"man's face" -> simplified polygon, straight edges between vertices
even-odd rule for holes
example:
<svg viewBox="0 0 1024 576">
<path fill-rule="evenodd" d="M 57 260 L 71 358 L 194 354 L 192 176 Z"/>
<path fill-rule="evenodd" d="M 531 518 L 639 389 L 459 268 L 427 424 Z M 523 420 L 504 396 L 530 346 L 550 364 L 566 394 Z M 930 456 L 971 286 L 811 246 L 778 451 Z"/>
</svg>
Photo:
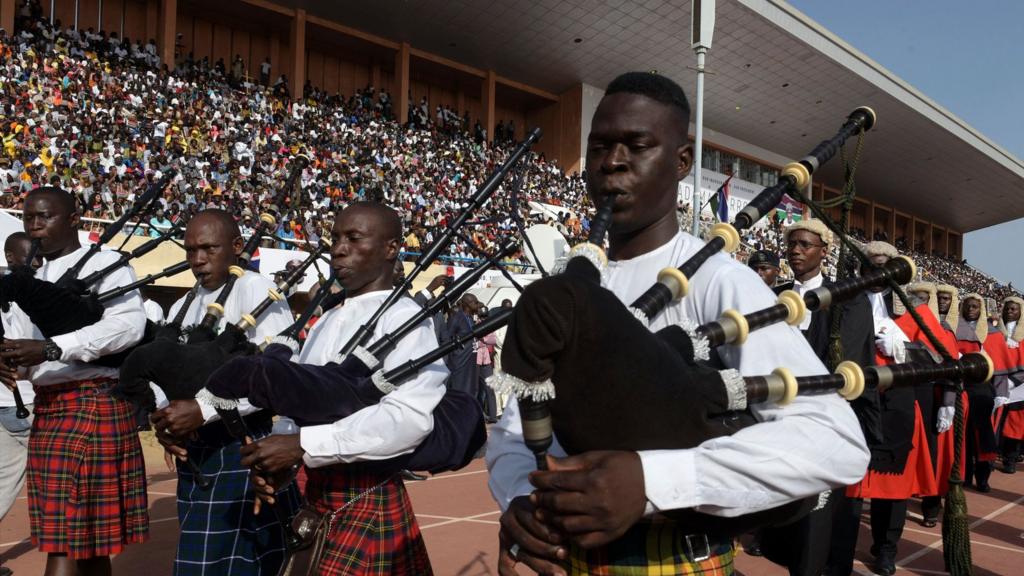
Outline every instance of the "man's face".
<svg viewBox="0 0 1024 576">
<path fill-rule="evenodd" d="M 1003 311 L 1003 322 L 1006 323 L 1018 321 L 1020 318 L 1021 311 L 1020 306 L 1017 302 L 1009 301 L 1004 304 Z"/>
<path fill-rule="evenodd" d="M 794 273 L 798 277 L 814 273 L 820 270 L 822 260 L 826 252 L 826 246 L 821 240 L 820 236 L 807 230 L 796 230 L 789 234 L 787 241 L 787 259 Z"/>
<path fill-rule="evenodd" d="M 928 302 L 930 299 L 930 295 L 928 291 L 924 290 L 920 290 L 916 291 L 912 291 L 911 293 L 914 297 L 923 302 Z"/>
<path fill-rule="evenodd" d="M 890 258 L 884 255 L 877 255 L 869 257 L 870 261 L 877 266 L 883 266 Z M 879 286 L 868 289 L 874 293 L 883 292 L 886 288 L 886 286 Z M 860 272 L 862 276 L 872 269 L 866 266 L 861 266 Z"/>
<path fill-rule="evenodd" d="M 948 292 L 938 292 L 937 297 L 937 303 L 940 314 L 946 314 L 949 312 L 952 302 L 952 295 Z"/>
<path fill-rule="evenodd" d="M 965 300 L 962 306 L 962 313 L 964 318 L 969 321 L 977 321 L 981 314 L 981 302 L 975 298 L 970 298 Z"/>
<path fill-rule="evenodd" d="M 5 251 L 5 257 L 8 263 L 8 267 L 19 266 L 25 265 L 32 241 L 26 238 L 12 242 L 11 249 Z M 32 264 L 32 269 L 38 269 L 42 264 L 41 257 L 37 254 L 34 258 Z"/>
<path fill-rule="evenodd" d="M 401 261 L 396 259 L 394 269 L 393 286 L 396 287 L 400 286 L 405 280 L 405 275 L 403 263 Z"/>
<path fill-rule="evenodd" d="M 754 267 L 755 272 L 760 276 L 767 286 L 771 287 L 775 285 L 780 272 L 779 268 L 767 263 L 761 263 Z"/>
<path fill-rule="evenodd" d="M 587 145 L 585 175 L 588 193 L 599 208 L 611 194 L 615 194 L 614 203 L 613 228 L 617 234 L 629 234 L 650 225 L 669 214 L 674 216 L 677 185 L 689 172 L 693 155 L 684 135 L 679 133 L 681 123 L 678 112 L 668 105 L 637 94 L 617 93 L 603 98 L 594 115 Z"/>
<path fill-rule="evenodd" d="M 466 294 L 462 299 L 463 308 L 466 313 L 470 315 L 476 314 L 480 308 L 480 304 L 478 300 L 474 295 L 470 294 Z"/>
<path fill-rule="evenodd" d="M 23 220 L 24 231 L 33 239 L 41 239 L 40 254 L 46 256 L 62 251 L 77 237 L 77 227 L 80 219 L 76 213 L 70 213 L 63 203 L 49 194 L 42 193 L 31 196 L 24 205 Z"/>
<path fill-rule="evenodd" d="M 227 281 L 229 267 L 237 263 L 242 247 L 242 239 L 238 237 L 232 238 L 231 232 L 224 230 L 222 225 L 213 219 L 197 216 L 187 225 L 184 240 L 184 246 L 187 260 L 194 275 L 201 283 L 202 287 L 208 290 L 213 290 L 223 285 Z"/>
<path fill-rule="evenodd" d="M 397 257 L 398 243 L 395 239 L 385 238 L 386 234 L 371 211 L 357 206 L 348 208 L 341 212 L 332 229 L 331 265 L 341 285 L 352 295 L 359 295 L 367 285 L 380 277 L 382 273 L 382 267 L 393 274 L 393 260 Z"/>
</svg>

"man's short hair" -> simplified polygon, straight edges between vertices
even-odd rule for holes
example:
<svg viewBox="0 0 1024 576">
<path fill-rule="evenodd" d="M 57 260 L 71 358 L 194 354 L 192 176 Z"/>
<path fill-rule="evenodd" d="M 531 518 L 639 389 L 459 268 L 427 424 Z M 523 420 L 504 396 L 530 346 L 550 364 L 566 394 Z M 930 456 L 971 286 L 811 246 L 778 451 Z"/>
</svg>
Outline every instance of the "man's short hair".
<svg viewBox="0 0 1024 576">
<path fill-rule="evenodd" d="M 659 74 L 651 72 L 628 72 L 618 76 L 609 83 L 605 91 L 605 95 L 621 93 L 639 94 L 672 107 L 680 113 L 688 129 L 690 114 L 690 107 L 683 88 L 673 80 Z"/>
<path fill-rule="evenodd" d="M 8 236 L 5 241 L 4 246 L 4 251 L 13 251 L 18 242 L 27 242 L 31 241 L 30 235 L 22 231 L 15 231 Z"/>
<path fill-rule="evenodd" d="M 401 242 L 403 238 L 401 219 L 397 212 L 392 208 L 379 202 L 369 201 L 360 201 L 349 204 L 348 208 L 357 208 L 369 210 L 373 212 L 382 228 L 387 234 L 388 239 L 394 239 Z"/>
<path fill-rule="evenodd" d="M 231 238 L 227 239 L 231 241 L 241 236 L 240 230 L 236 221 L 230 213 L 224 210 L 215 208 L 199 211 L 189 222 L 189 228 L 193 223 L 207 219 L 217 222 L 221 226 L 223 231 Z"/>
<path fill-rule="evenodd" d="M 31 198 L 41 195 L 46 195 L 54 199 L 66 209 L 69 215 L 76 213 L 77 209 L 77 204 L 75 196 L 59 187 L 53 186 L 43 186 L 32 190 L 25 196 L 25 203 L 27 204 Z"/>
</svg>

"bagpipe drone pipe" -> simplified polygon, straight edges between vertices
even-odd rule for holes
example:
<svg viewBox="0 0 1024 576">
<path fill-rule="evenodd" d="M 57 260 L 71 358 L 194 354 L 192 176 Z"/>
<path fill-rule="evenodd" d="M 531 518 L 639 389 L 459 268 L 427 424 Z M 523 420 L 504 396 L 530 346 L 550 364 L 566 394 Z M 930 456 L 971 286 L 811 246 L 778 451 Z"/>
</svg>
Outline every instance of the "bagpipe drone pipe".
<svg viewBox="0 0 1024 576">
<path fill-rule="evenodd" d="M 381 337 L 366 349 L 360 348 L 339 363 L 331 362 L 324 365 L 301 364 L 290 360 L 298 350 L 290 336 L 275 338 L 261 355 L 235 358 L 216 371 L 208 380 L 205 391 L 214 406 L 230 406 L 240 398 L 247 398 L 250 404 L 293 419 L 300 426 L 332 423 L 375 403 L 434 361 L 457 349 L 473 344 L 472 334 L 485 335 L 507 322 L 508 312 L 503 310 L 475 326 L 471 335 L 448 341 L 430 356 L 409 361 L 387 372 L 381 370 L 385 358 L 401 340 L 441 310 L 451 306 L 490 269 L 502 258 L 517 249 L 515 243 L 505 242 L 496 254 L 463 275 L 440 295 L 432 300 L 393 331 Z M 448 388 L 433 413 L 434 427 L 426 440 L 411 454 L 379 463 L 359 465 L 379 470 L 411 469 L 438 472 L 461 468 L 467 464 L 486 439 L 484 424 L 476 399 L 462 391 Z"/>
<path fill-rule="evenodd" d="M 717 399 L 697 391 L 711 383 L 722 389 L 743 386 L 743 379 L 734 371 L 719 371 L 696 362 L 693 339 L 683 331 L 655 334 L 646 327 L 667 305 L 687 294 L 690 279 L 707 259 L 723 250 L 733 252 L 739 244 L 739 230 L 748 228 L 777 205 L 787 191 L 806 186 L 812 173 L 836 153 L 847 139 L 875 124 L 872 110 L 860 107 L 851 114 L 836 136 L 818 145 L 808 157 L 786 166 L 777 184 L 760 192 L 736 218 L 735 226 L 721 223 L 711 229 L 711 239 L 680 267 L 660 271 L 657 282 L 628 308 L 611 292 L 600 286 L 601 271 L 606 264 L 602 229 L 592 230 L 587 242 L 574 247 L 564 272 L 530 284 L 515 307 L 502 349 L 502 370 L 489 381 L 497 391 L 510 392 L 518 397 L 524 440 L 536 457 L 538 468 L 544 468 L 554 432 L 569 454 L 600 449 L 644 450 L 692 448 L 711 438 L 728 435 L 755 422 L 751 415 L 736 412 L 724 394 Z M 808 506 L 801 501 L 739 518 L 721 518 L 689 511 L 672 511 L 671 515 L 681 521 L 694 521 L 701 532 L 736 534 L 800 514 Z M 594 221 L 611 220 L 612 196 L 603 200 Z M 715 337 L 709 326 L 704 338 Z"/>
<path fill-rule="evenodd" d="M 688 338 L 690 342 L 679 347 L 687 353 L 692 349 L 695 360 L 710 360 L 710 349 L 727 344 L 742 345 L 751 331 L 781 322 L 798 327 L 808 313 L 825 309 L 834 304 L 848 300 L 870 289 L 883 286 L 892 281 L 902 284 L 910 283 L 916 275 L 916 267 L 913 261 L 905 256 L 899 256 L 882 265 L 867 271 L 861 277 L 853 277 L 806 291 L 803 296 L 790 289 L 779 294 L 775 305 L 745 315 L 735 310 L 726 310 L 717 321 L 698 326 L 684 322 L 670 325 L 657 331 L 659 337 L 676 343 L 681 338 Z"/>
</svg>

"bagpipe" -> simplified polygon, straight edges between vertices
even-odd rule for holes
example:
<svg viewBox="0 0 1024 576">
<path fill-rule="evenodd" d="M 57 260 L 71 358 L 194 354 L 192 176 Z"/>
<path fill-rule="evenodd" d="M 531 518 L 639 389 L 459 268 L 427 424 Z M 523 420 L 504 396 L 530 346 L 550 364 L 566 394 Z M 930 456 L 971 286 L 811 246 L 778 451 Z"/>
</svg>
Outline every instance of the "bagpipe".
<svg viewBox="0 0 1024 576">
<path fill-rule="evenodd" d="M 435 361 L 455 350 L 472 344 L 475 336 L 482 336 L 505 324 L 510 311 L 502 310 L 474 327 L 472 332 L 460 338 L 453 338 L 431 352 L 387 371 L 380 370 L 386 357 L 402 339 L 442 309 L 451 306 L 489 269 L 504 255 L 514 251 L 516 245 L 506 242 L 497 254 L 461 276 L 458 280 L 390 333 L 383 336 L 365 349 L 360 348 L 339 362 L 330 362 L 324 365 L 304 364 L 290 361 L 297 348 L 281 342 L 292 337 L 277 336 L 261 355 L 237 357 L 229 361 L 211 375 L 203 392 L 214 406 L 231 409 L 238 399 L 246 398 L 250 404 L 290 418 L 301 426 L 333 423 L 377 402 Z M 410 454 L 378 463 L 362 463 L 361 466 L 382 470 L 422 470 L 437 472 L 461 468 L 467 464 L 486 439 L 486 432 L 476 399 L 461 391 L 448 388 L 433 412 L 434 426 L 427 438 Z M 305 324 L 296 322 L 288 331 Z"/>
<path fill-rule="evenodd" d="M 289 359 L 299 350 L 291 337 L 274 338 L 262 355 L 234 359 L 211 376 L 204 391 L 215 406 L 229 407 L 240 398 L 247 398 L 251 404 L 290 418 L 301 426 L 334 422 L 375 403 L 429 364 L 455 349 L 472 344 L 471 337 L 451 340 L 440 349 L 448 350 L 423 363 L 406 363 L 398 369 L 386 373 L 378 369 L 400 340 L 442 309 L 450 306 L 501 258 L 516 249 L 513 243 L 504 243 L 496 253 L 462 277 L 391 333 L 365 348 L 378 321 L 392 305 L 407 294 L 416 276 L 436 259 L 449 244 L 472 213 L 488 201 L 505 177 L 540 136 L 540 129 L 535 129 L 487 179 L 463 210 L 423 253 L 407 276 L 385 299 L 366 322 L 361 325 L 338 354 L 339 361 L 320 366 L 293 362 Z M 464 467 L 487 438 L 484 423 L 476 399 L 463 392 L 448 388 L 433 413 L 434 429 L 411 454 L 382 462 L 360 465 L 389 470 L 411 469 L 437 472 Z M 492 330 L 503 324 L 507 317 L 500 313 L 482 324 Z"/>
<path fill-rule="evenodd" d="M 227 326 L 219 335 L 214 331 L 224 313 L 224 307 L 238 278 L 243 275 L 263 236 L 273 230 L 277 223 L 275 215 L 265 212 L 259 216 L 259 222 L 240 253 L 237 264 L 229 267 L 229 275 L 215 301 L 209 304 L 201 322 L 190 328 L 185 343 L 179 342 L 183 334 L 182 322 L 201 285 L 201 278 L 187 296 L 175 319 L 149 342 L 134 349 L 124 360 L 121 366 L 119 381 L 110 392 L 115 396 L 133 402 L 142 414 L 155 411 L 155 397 L 147 382 L 151 381 L 161 388 L 170 400 L 191 399 L 201 389 L 207 378 L 230 354 L 244 352 L 249 344 L 244 333 L 272 303 L 283 299 L 289 288 L 300 279 L 308 266 L 320 256 L 325 248 L 323 244 L 294 271 L 271 290 L 263 303 L 240 320 L 240 326 Z M 288 178 L 277 191 L 272 202 L 272 211 L 282 204 L 291 191 L 309 160 L 305 155 L 298 155 L 293 158 Z"/>
<path fill-rule="evenodd" d="M 187 268 L 187 263 L 179 263 L 158 273 L 149 275 L 126 286 L 98 293 L 92 288 L 116 270 L 129 264 L 131 260 L 146 254 L 171 237 L 177 227 L 158 237 L 147 241 L 130 252 L 120 252 L 117 260 L 81 279 L 77 278 L 86 263 L 132 219 L 137 217 L 156 201 L 177 172 L 172 169 L 160 179 L 151 185 L 121 217 L 109 226 L 95 243 L 54 283 L 34 277 L 35 271 L 31 265 L 41 245 L 41 239 L 33 239 L 25 265 L 12 267 L 11 273 L 0 278 L 0 304 L 6 306 L 14 302 L 46 338 L 62 335 L 96 323 L 102 318 L 105 303 L 161 278 L 177 274 Z M 101 366 L 116 367 L 124 357 L 124 352 L 98 358 L 92 362 Z M 19 393 L 15 390 L 16 412 L 22 419 L 29 414 Z M 0 326 L 0 340 L 4 329 Z"/>
<path fill-rule="evenodd" d="M 116 270 L 128 264 L 131 259 L 148 253 L 169 237 L 170 233 L 148 241 L 129 253 L 121 253 L 117 261 L 81 279 L 76 278 L 87 262 L 124 227 L 129 220 L 137 216 L 150 204 L 169 183 L 176 171 L 171 170 L 146 190 L 132 207 L 118 220 L 110 225 L 99 239 L 54 283 L 34 277 L 34 269 L 29 265 L 15 267 L 12 273 L 0 278 L 0 300 L 3 304 L 16 303 L 45 337 L 49 338 L 74 331 L 97 322 L 103 316 L 103 303 L 131 291 L 109 291 L 103 295 L 93 292 L 92 287 Z M 32 249 L 38 251 L 39 240 L 35 238 Z M 153 276 L 149 281 L 154 281 L 162 276 Z M 136 288 L 145 283 L 136 283 Z"/>
<path fill-rule="evenodd" d="M 307 256 L 300 266 L 290 272 L 268 291 L 268 295 L 249 312 L 242 315 L 236 324 L 227 324 L 221 332 L 209 340 L 180 342 L 173 336 L 175 328 L 171 328 L 164 337 L 155 338 L 149 343 L 134 350 L 124 361 L 121 367 L 119 380 L 111 390 L 112 395 L 132 402 L 145 412 L 155 411 L 155 397 L 149 385 L 151 381 L 162 389 L 169 400 L 194 399 L 210 375 L 234 356 L 253 352 L 256 347 L 248 341 L 246 331 L 257 325 L 262 314 L 276 302 L 284 301 L 287 291 L 300 281 L 308 267 L 328 249 L 325 242 Z M 242 276 L 245 272 L 240 266 L 231 266 L 230 273 L 232 279 Z M 192 290 L 179 311 L 179 317 L 194 298 L 195 290 Z M 180 320 L 177 316 L 171 324 L 180 326 Z"/>
<path fill-rule="evenodd" d="M 564 272 L 533 282 L 522 295 L 511 318 L 502 351 L 502 370 L 489 381 L 496 390 L 515 394 L 519 402 L 524 441 L 535 456 L 538 468 L 546 468 L 546 456 L 555 432 L 569 455 L 591 450 L 681 449 L 694 447 L 709 439 L 731 434 L 756 422 L 736 398 L 746 398 L 747 382 L 736 370 L 719 371 L 696 361 L 694 341 L 723 343 L 740 341 L 746 328 L 786 319 L 794 321 L 804 300 L 790 295 L 770 310 L 745 317 L 732 311 L 716 325 L 706 325 L 691 337 L 684 328 L 652 333 L 647 326 L 664 308 L 688 294 L 689 281 L 705 262 L 720 251 L 732 252 L 739 246 L 739 231 L 750 227 L 778 204 L 785 193 L 808 186 L 811 174 L 837 153 L 847 139 L 872 127 L 876 118 L 869 108 L 857 108 L 834 137 L 817 145 L 806 158 L 785 166 L 777 184 L 762 191 L 738 214 L 733 225 L 721 223 L 711 228 L 709 241 L 679 267 L 661 270 L 656 283 L 627 307 L 600 285 L 601 271 L 607 262 L 602 246 L 615 198 L 604 198 L 587 241 L 573 248 Z M 801 513 L 807 506 L 801 501 L 738 518 L 716 517 L 687 510 L 668 512 L 676 520 L 693 523 L 698 532 L 736 534 Z M 757 386 L 775 389 L 759 381 L 750 392 L 754 399 L 762 394 Z M 824 303 L 830 295 L 820 292 L 814 297 Z"/>
</svg>

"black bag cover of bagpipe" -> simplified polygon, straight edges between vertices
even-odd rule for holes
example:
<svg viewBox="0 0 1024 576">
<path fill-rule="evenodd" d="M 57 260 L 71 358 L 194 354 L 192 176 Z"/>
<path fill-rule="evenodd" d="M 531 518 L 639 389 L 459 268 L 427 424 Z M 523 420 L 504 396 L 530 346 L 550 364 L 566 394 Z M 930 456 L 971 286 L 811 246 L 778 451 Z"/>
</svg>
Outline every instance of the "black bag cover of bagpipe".
<svg viewBox="0 0 1024 576">
<path fill-rule="evenodd" d="M 280 345 L 271 345 L 260 355 L 233 358 L 213 373 L 206 385 L 207 389 L 216 396 L 230 399 L 247 398 L 253 406 L 269 409 L 277 414 L 288 416 L 301 426 L 331 423 L 379 401 L 383 395 L 368 377 L 366 366 L 352 355 L 343 362 L 322 365 L 304 364 L 290 361 L 292 350 Z"/>
<path fill-rule="evenodd" d="M 753 419 L 737 419 L 732 412 L 718 371 L 693 363 L 692 351 L 687 355 L 688 338 L 670 342 L 651 332 L 631 314 L 613 293 L 599 286 L 599 272 L 585 259 L 573 258 L 564 273 L 536 281 L 527 288 L 517 304 L 502 347 L 502 370 L 533 383 L 549 374 L 557 393 L 550 405 L 553 431 L 569 455 L 592 450 L 641 450 L 693 448 L 710 438 L 730 435 L 738 430 L 737 423 L 751 423 Z M 760 527 L 794 519 L 813 508 L 813 498 L 737 518 L 717 517 L 689 510 L 674 510 L 665 513 L 687 530 L 697 533 L 735 535 Z"/>
<path fill-rule="evenodd" d="M 330 363 L 321 366 L 291 362 L 291 350 L 283 346 L 269 346 L 263 354 L 231 359 L 212 374 L 206 384 L 207 389 L 217 397 L 234 399 L 245 398 L 253 405 L 293 419 L 300 427 L 333 423 L 380 401 L 383 395 L 369 377 L 360 377 L 368 371 L 362 362 L 350 355 L 342 364 Z M 433 413 L 433 430 L 412 453 L 388 460 L 355 464 L 361 469 L 381 473 L 393 473 L 405 469 L 438 472 L 460 469 L 469 463 L 486 440 L 486 431 L 482 413 L 475 398 L 464 392 L 448 388 Z"/>
<path fill-rule="evenodd" d="M 15 302 L 46 338 L 69 333 L 94 324 L 102 319 L 104 308 L 94 294 L 86 293 L 85 287 L 76 290 L 74 280 L 67 287 L 33 277 L 34 271 L 20 266 L 12 273 L 0 279 L 0 303 Z M 102 356 L 89 363 L 112 368 L 118 368 L 130 353 L 130 349 L 118 353 Z M 140 345 L 152 339 L 156 326 L 148 320 Z"/>
<path fill-rule="evenodd" d="M 723 429 L 707 415 L 728 412 L 728 401 L 718 371 L 695 364 L 682 353 L 652 333 L 632 315 L 613 293 L 599 286 L 597 270 L 586 260 L 573 258 L 564 273 L 532 282 L 516 305 L 503 346 L 501 363 L 505 372 L 531 382 L 551 378 L 557 392 L 550 405 L 554 431 L 561 445 L 570 453 L 598 450 L 641 450 L 691 448 L 712 437 L 730 434 L 736 430 Z"/>
<path fill-rule="evenodd" d="M 104 309 L 102 305 L 95 297 L 82 295 L 62 286 L 32 276 L 32 271 L 20 266 L 15 272 L 0 278 L 0 302 L 6 303 L 15 302 L 39 329 L 46 338 L 68 333 L 97 322 L 101 319 Z"/>
<path fill-rule="evenodd" d="M 170 400 L 192 399 L 205 384 L 209 376 L 233 356 L 243 353 L 251 346 L 244 333 L 229 326 L 212 341 L 195 344 L 183 344 L 174 340 L 157 338 L 131 351 L 121 364 L 119 379 L 111 390 L 113 396 L 133 403 L 140 408 L 150 412 L 155 409 L 155 398 L 148 382 L 158 385 Z"/>
</svg>

